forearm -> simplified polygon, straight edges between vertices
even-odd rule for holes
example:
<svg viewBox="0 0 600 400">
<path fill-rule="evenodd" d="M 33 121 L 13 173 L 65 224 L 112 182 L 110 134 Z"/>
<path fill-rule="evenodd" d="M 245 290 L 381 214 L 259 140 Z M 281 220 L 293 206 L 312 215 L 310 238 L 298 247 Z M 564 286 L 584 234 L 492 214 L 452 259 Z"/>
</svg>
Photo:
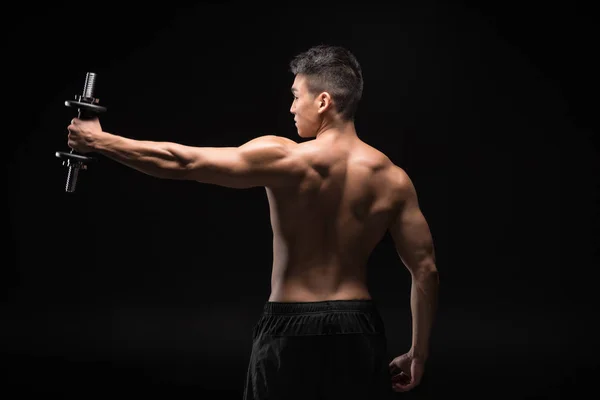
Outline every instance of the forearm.
<svg viewBox="0 0 600 400">
<path fill-rule="evenodd" d="M 421 271 L 412 275 L 411 294 L 412 330 L 412 344 L 411 351 L 415 358 L 426 360 L 429 354 L 429 340 L 434 319 L 437 307 L 438 289 L 439 282 L 437 270 L 433 264 L 417 269 Z"/>
<path fill-rule="evenodd" d="M 94 141 L 92 145 L 93 150 L 115 161 L 149 175 L 160 178 L 171 179 L 184 179 L 192 161 L 191 157 L 186 156 L 186 146 L 168 142 L 141 141 L 127 138 L 105 132 L 102 132 Z"/>
</svg>

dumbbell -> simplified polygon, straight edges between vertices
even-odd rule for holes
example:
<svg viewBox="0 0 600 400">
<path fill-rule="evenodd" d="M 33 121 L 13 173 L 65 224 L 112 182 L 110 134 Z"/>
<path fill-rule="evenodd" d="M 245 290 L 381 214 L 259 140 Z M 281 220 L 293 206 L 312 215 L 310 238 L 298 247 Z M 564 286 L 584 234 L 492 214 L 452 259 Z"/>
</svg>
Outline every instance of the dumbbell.
<svg viewBox="0 0 600 400">
<path fill-rule="evenodd" d="M 87 72 L 84 87 L 81 95 L 75 95 L 75 100 L 65 100 L 66 107 L 78 108 L 78 119 L 91 119 L 102 113 L 106 112 L 106 108 L 99 105 L 99 99 L 94 97 L 94 93 L 96 81 L 96 74 L 92 72 Z M 87 169 L 88 164 L 96 161 L 95 158 L 76 153 L 73 149 L 69 152 L 56 151 L 56 157 L 63 160 L 62 165 L 68 167 L 68 171 L 66 183 L 65 191 L 69 193 L 75 192 L 79 171 Z"/>
</svg>

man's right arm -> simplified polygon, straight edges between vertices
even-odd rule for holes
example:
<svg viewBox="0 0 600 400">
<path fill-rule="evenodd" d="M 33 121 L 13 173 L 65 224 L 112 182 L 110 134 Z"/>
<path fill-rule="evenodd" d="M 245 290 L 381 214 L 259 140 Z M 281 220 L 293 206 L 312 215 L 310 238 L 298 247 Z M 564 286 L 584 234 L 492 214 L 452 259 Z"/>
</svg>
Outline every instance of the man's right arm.
<svg viewBox="0 0 600 400">
<path fill-rule="evenodd" d="M 411 180 L 403 170 L 398 168 L 395 172 L 398 178 L 394 180 L 399 183 L 400 197 L 399 210 L 389 229 L 399 256 L 404 264 L 410 272 L 412 278 L 410 299 L 412 316 L 412 346 L 410 351 L 414 358 L 425 361 L 429 354 L 429 340 L 437 304 L 439 282 L 433 241 L 429 226 L 420 208 L 416 190 Z"/>
</svg>

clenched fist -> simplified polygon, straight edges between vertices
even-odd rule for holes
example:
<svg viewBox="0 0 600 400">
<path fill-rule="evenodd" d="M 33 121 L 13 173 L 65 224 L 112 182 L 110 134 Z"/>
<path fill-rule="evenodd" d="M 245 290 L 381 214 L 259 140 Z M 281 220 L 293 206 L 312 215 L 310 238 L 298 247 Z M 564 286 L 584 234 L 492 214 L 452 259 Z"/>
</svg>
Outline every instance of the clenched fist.
<svg viewBox="0 0 600 400">
<path fill-rule="evenodd" d="M 83 120 L 75 117 L 67 128 L 69 132 L 68 137 L 68 146 L 72 149 L 82 154 L 90 152 L 94 150 L 94 144 L 97 139 L 102 133 L 102 128 L 98 118 L 94 117 L 95 118 Z"/>
<path fill-rule="evenodd" d="M 424 362 L 413 357 L 410 352 L 397 357 L 389 363 L 390 374 L 392 375 L 392 387 L 395 392 L 407 392 L 420 384 L 424 371 Z"/>
</svg>

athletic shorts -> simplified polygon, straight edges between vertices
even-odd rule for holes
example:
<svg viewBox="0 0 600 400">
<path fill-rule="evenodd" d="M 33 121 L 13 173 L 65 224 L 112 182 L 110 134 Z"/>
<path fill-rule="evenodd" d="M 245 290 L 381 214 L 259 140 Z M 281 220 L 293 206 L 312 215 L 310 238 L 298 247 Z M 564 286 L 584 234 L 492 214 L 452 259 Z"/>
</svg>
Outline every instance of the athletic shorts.
<svg viewBox="0 0 600 400">
<path fill-rule="evenodd" d="M 387 344 L 383 320 L 378 312 L 373 300 L 337 300 L 313 302 L 267 302 L 261 315 L 253 330 L 253 342 L 244 391 L 244 400 L 332 400 L 336 399 L 353 400 L 371 400 L 388 399 L 392 392 L 387 356 Z"/>
</svg>

